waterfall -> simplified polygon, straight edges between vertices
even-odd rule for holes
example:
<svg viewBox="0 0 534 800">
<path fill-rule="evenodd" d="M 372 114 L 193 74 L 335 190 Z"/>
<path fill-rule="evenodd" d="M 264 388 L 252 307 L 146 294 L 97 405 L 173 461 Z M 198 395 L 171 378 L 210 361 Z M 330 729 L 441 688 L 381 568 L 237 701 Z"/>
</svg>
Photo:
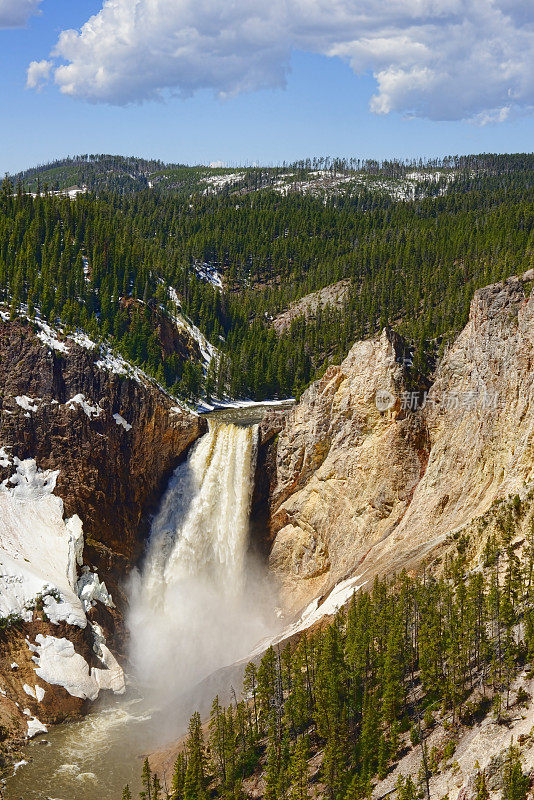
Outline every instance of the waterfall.
<svg viewBox="0 0 534 800">
<path fill-rule="evenodd" d="M 273 609 L 272 598 L 267 603 L 261 591 L 262 583 L 248 556 L 249 516 L 256 457 L 257 426 L 241 426 L 210 421 L 208 432 L 195 445 L 188 459 L 176 469 L 152 524 L 147 553 L 142 571 L 134 577 L 131 588 L 129 624 L 131 635 L 130 659 L 138 679 L 146 688 L 161 693 L 163 697 L 176 696 L 216 669 L 244 656 L 269 627 L 267 609 Z"/>
</svg>

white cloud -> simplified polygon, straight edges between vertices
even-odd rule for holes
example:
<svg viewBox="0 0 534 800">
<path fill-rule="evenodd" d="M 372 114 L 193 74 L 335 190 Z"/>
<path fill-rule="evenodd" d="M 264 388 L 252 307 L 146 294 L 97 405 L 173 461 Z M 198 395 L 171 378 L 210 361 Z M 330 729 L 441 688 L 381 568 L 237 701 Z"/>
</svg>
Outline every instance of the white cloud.
<svg viewBox="0 0 534 800">
<path fill-rule="evenodd" d="M 37 12 L 38 7 L 42 0 L 0 0 L 0 29 L 5 28 L 12 28 L 21 27 L 25 25 L 31 15 Z"/>
<path fill-rule="evenodd" d="M 378 87 L 369 107 L 376 113 L 396 112 L 434 119 L 472 119 L 480 123 L 504 120 L 510 113 L 534 107 L 534 5 L 517 0 L 308 0 L 105 0 L 102 9 L 87 21 L 80 31 L 62 31 L 53 54 L 56 60 L 54 78 L 63 93 L 92 102 L 123 104 L 159 98 L 167 91 L 186 96 L 206 87 L 222 97 L 257 89 L 284 85 L 293 48 L 344 59 L 356 73 L 373 72 Z"/>
<path fill-rule="evenodd" d="M 41 61 L 32 61 L 28 67 L 27 74 L 26 88 L 40 90 L 49 80 L 51 70 L 53 66 L 53 62 L 48 60 L 43 60 Z"/>
<path fill-rule="evenodd" d="M 283 0 L 236 0 L 230 3 L 225 0 L 106 0 L 101 11 L 89 19 L 79 32 L 71 30 L 61 32 L 54 54 L 69 63 L 56 68 L 55 79 L 64 93 L 95 102 L 103 101 L 121 104 L 156 98 L 162 89 L 169 88 L 185 97 L 202 88 L 213 89 L 223 97 L 268 86 L 280 86 L 284 84 L 291 45 L 283 29 L 284 23 Z"/>
</svg>

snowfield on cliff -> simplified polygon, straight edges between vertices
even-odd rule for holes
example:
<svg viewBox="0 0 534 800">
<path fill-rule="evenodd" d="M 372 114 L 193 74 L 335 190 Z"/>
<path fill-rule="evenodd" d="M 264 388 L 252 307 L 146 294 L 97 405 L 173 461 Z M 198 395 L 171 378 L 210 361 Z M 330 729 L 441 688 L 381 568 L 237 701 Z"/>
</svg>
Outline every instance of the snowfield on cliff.
<svg viewBox="0 0 534 800">
<path fill-rule="evenodd" d="M 75 591 L 76 565 L 81 563 L 83 544 L 82 522 L 77 516 L 63 520 L 63 501 L 53 493 L 58 475 L 58 471 L 40 471 L 32 459 L 21 461 L 15 457 L 13 464 L 15 471 L 0 487 L 0 563 L 2 570 L 0 578 L 0 612 L 4 617 L 14 613 L 29 621 L 32 617 L 31 605 L 38 594 L 42 596 L 44 609 L 51 622 L 63 621 L 84 628 L 87 622 L 81 601 Z"/>
<path fill-rule="evenodd" d="M 77 567 L 81 565 L 84 541 L 81 521 L 77 515 L 65 520 L 62 500 L 54 494 L 58 471 L 40 471 L 33 459 L 20 460 L 15 457 L 11 463 L 15 470 L 0 486 L 0 615 L 5 618 L 12 616 L 30 622 L 38 605 L 52 624 L 63 622 L 84 629 L 88 624 L 86 613 L 97 601 L 113 606 L 111 597 L 97 575 L 86 570 L 78 580 Z M 90 668 L 86 660 L 74 650 L 74 645 L 67 639 L 37 634 L 35 646 L 27 640 L 30 650 L 35 653 L 36 673 L 43 681 L 64 687 L 73 697 L 95 700 L 101 689 L 111 689 L 116 692 L 124 692 L 124 674 L 105 644 L 101 632 L 97 630 L 95 638 L 103 668 Z M 28 737 L 47 730 L 38 720 L 28 722 Z M 38 686 L 31 694 L 26 683 L 22 689 L 40 702 L 44 696 L 44 690 Z M 4 450 L 4 461 L 10 461 Z"/>
</svg>

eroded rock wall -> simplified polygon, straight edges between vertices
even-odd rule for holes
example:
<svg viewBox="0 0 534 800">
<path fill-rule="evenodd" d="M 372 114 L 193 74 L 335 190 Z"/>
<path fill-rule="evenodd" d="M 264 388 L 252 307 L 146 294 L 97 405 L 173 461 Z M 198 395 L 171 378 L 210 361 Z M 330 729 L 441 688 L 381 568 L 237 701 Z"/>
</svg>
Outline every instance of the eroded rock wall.
<svg viewBox="0 0 534 800">
<path fill-rule="evenodd" d="M 524 491 L 534 480 L 534 298 L 528 296 L 534 274 L 530 274 L 478 290 L 473 298 L 469 322 L 439 364 L 422 408 L 412 403 L 413 379 L 403 340 L 390 330 L 375 339 L 356 343 L 340 367 L 332 367 L 304 393 L 301 400 L 285 418 L 277 439 L 276 460 L 270 498 L 271 568 L 280 583 L 286 608 L 296 608 L 348 575 L 364 573 L 365 578 L 419 565 L 447 541 L 447 536 L 486 512 L 496 499 Z M 389 396 L 391 408 L 383 409 Z"/>
<path fill-rule="evenodd" d="M 59 470 L 55 492 L 63 500 L 67 517 L 77 514 L 82 520 L 86 543 L 85 558 L 115 584 L 140 555 L 147 512 L 158 500 L 170 474 L 187 448 L 204 430 L 204 421 L 180 408 L 150 381 L 118 374 L 111 363 L 106 365 L 97 349 L 66 340 L 67 353 L 50 347 L 38 338 L 29 322 L 0 322 L 0 443 L 12 457 L 35 459 L 39 469 Z M 11 472 L 6 466 L 0 474 L 4 480 Z M 20 405 L 22 396 L 29 398 L 26 408 Z"/>
<path fill-rule="evenodd" d="M 2 321 L 0 327 L 0 528 L 3 598 L 2 615 L 12 607 L 19 619 L 10 622 L 5 615 L 0 625 L 0 730 L 11 739 L 28 734 L 33 716 L 46 725 L 80 713 L 101 688 L 122 687 L 122 672 L 108 648 L 120 656 L 123 645 L 124 578 L 142 553 L 151 511 L 157 503 L 175 466 L 205 427 L 204 420 L 182 408 L 141 373 L 82 336 L 69 337 L 24 320 Z M 26 603 L 35 588 L 37 597 Z"/>
</svg>

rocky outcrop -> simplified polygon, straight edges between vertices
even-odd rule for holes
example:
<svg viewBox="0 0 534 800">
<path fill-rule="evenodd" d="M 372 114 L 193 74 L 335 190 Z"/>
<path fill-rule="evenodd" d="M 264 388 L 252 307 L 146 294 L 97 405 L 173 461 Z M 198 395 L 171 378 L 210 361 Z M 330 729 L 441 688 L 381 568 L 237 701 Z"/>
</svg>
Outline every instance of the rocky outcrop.
<svg viewBox="0 0 534 800">
<path fill-rule="evenodd" d="M 408 512 L 387 542 L 380 543 L 372 553 L 372 563 L 382 570 L 388 562 L 394 567 L 419 561 L 423 555 L 446 541 L 448 534 L 459 530 L 486 513 L 496 500 L 517 494 L 524 496 L 534 480 L 534 296 L 526 297 L 534 275 L 532 271 L 521 278 L 513 278 L 477 291 L 472 301 L 469 322 L 441 362 L 421 414 L 428 433 L 430 452 L 427 468 L 415 491 Z"/>
<path fill-rule="evenodd" d="M 26 729 L 25 707 L 43 723 L 55 722 L 83 710 L 100 686 L 111 687 L 117 665 L 104 643 L 120 654 L 123 628 L 121 624 L 124 577 L 141 556 L 150 518 L 172 471 L 205 427 L 205 421 L 181 407 L 139 371 L 83 335 L 62 336 L 41 322 L 3 320 L 0 324 L 0 522 L 3 570 L 1 577 L 9 591 L 2 601 L 3 614 L 11 601 L 21 607 L 22 617 L 12 622 L 5 617 L 0 627 L 0 714 L 11 722 L 2 725 L 11 737 Z M 82 689 L 71 689 L 64 678 L 74 660 L 83 679 Z M 45 588 L 30 605 L 21 606 L 29 590 L 40 582 Z M 44 700 L 37 696 L 35 686 L 45 690 Z M 17 526 L 24 531 L 17 542 Z M 71 645 L 75 654 L 71 663 L 69 652 Z M 49 573 L 51 590 L 45 589 Z M 44 677 L 35 677 L 37 667 Z M 63 675 L 55 684 L 56 673 Z"/>
<path fill-rule="evenodd" d="M 409 358 L 402 340 L 389 330 L 373 340 L 356 343 L 340 367 L 330 367 L 322 378 L 311 386 L 285 420 L 277 439 L 276 466 L 270 502 L 270 523 L 273 542 L 269 564 L 280 582 L 286 606 L 295 608 L 347 575 L 363 573 L 369 581 L 373 575 L 417 566 L 447 540 L 448 535 L 485 513 L 497 498 L 523 492 L 534 479 L 534 298 L 527 296 L 534 274 L 530 273 L 477 291 L 473 299 L 469 323 L 439 364 L 428 394 L 414 394 Z"/>
<path fill-rule="evenodd" d="M 328 309 L 342 310 L 349 296 L 351 284 L 349 280 L 342 280 L 309 294 L 290 304 L 288 308 L 272 319 L 272 327 L 278 335 L 286 333 L 290 328 L 293 321 L 303 317 L 308 320 L 315 318 L 318 312 Z"/>
<path fill-rule="evenodd" d="M 161 351 L 162 358 L 174 356 L 181 360 L 189 359 L 195 362 L 201 363 L 203 357 L 199 343 L 193 336 L 190 328 L 184 319 L 183 325 L 179 325 L 176 318 L 172 320 L 153 300 L 146 304 L 132 298 L 123 298 L 120 305 L 127 311 L 130 326 L 136 315 L 143 314 L 149 320 L 151 328 L 155 332 Z"/>
<path fill-rule="evenodd" d="M 121 363 L 105 357 L 85 339 L 83 346 L 70 339 L 65 340 L 63 350 L 51 339 L 51 345 L 38 337 L 29 322 L 0 322 L 0 444 L 13 457 L 34 459 L 40 469 L 59 470 L 55 492 L 63 501 L 67 518 L 76 513 L 82 521 L 86 543 L 86 560 L 115 585 L 140 555 L 148 514 L 160 496 L 170 474 L 187 448 L 204 430 L 204 421 L 176 406 L 175 402 L 138 371 L 126 375 Z M 12 469 L 8 465 L 1 470 L 2 480 L 10 476 Z"/>
</svg>

